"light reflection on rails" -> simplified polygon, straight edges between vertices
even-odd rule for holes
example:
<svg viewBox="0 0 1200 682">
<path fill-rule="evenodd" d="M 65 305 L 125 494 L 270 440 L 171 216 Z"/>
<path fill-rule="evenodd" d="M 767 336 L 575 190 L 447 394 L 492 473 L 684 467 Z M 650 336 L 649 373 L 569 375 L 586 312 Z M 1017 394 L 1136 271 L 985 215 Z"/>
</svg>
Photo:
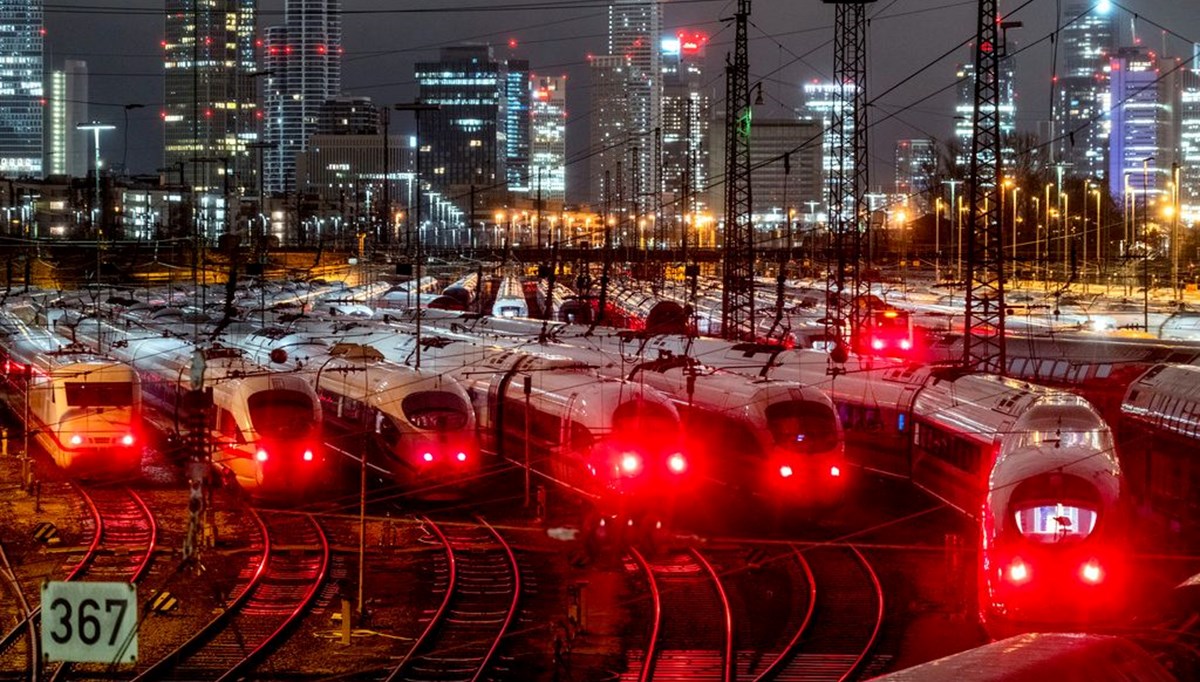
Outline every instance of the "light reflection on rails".
<svg viewBox="0 0 1200 682">
<path fill-rule="evenodd" d="M 311 606 L 327 576 L 330 562 L 330 545 L 323 529 L 311 515 L 285 515 L 251 510 L 263 545 L 257 563 L 246 566 L 239 579 L 244 585 L 227 607 L 201 630 L 137 677 L 138 681 L 165 679 L 188 680 L 233 680 L 249 672 L 272 649 L 279 644 Z"/>
</svg>

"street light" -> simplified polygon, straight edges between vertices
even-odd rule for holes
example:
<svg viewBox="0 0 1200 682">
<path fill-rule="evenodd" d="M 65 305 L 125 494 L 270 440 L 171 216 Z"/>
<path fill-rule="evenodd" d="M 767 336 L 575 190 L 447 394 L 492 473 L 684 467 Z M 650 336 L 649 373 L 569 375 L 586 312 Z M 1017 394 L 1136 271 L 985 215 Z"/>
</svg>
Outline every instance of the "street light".
<svg viewBox="0 0 1200 682">
<path fill-rule="evenodd" d="M 100 169 L 101 165 L 100 150 L 100 132 L 114 130 L 116 125 L 91 121 L 92 122 L 76 124 L 77 130 L 92 131 L 94 142 L 94 159 L 93 170 L 95 177 L 94 197 L 92 209 L 89 213 L 92 231 L 98 242 L 100 234 L 98 219 L 102 213 L 102 207 L 100 203 Z"/>
</svg>

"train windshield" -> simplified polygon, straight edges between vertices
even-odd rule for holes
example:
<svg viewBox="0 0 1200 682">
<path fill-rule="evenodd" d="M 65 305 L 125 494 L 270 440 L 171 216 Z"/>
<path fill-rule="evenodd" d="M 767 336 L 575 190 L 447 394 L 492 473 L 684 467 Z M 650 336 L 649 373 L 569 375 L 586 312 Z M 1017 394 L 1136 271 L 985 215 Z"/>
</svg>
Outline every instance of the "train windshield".
<svg viewBox="0 0 1200 682">
<path fill-rule="evenodd" d="M 298 391 L 282 390 L 269 390 L 255 393 L 248 400 L 249 413 L 253 427 L 258 434 L 265 437 L 291 439 L 306 436 L 315 424 L 313 400 L 304 393 Z"/>
<path fill-rule="evenodd" d="M 834 411 L 828 406 L 817 402 L 797 400 L 772 404 L 767 407 L 766 412 L 768 423 L 775 445 L 786 450 L 796 452 L 819 452 L 836 448 L 838 444 L 838 424 Z"/>
<path fill-rule="evenodd" d="M 133 404 L 133 384 L 129 382 L 66 382 L 65 387 L 68 406 L 85 408 L 98 407 L 125 407 Z"/>
<path fill-rule="evenodd" d="M 442 431 L 460 430 L 467 426 L 470 407 L 459 397 L 451 393 L 440 391 L 422 391 L 405 396 L 400 404 L 405 416 L 413 425 L 423 429 Z"/>
<path fill-rule="evenodd" d="M 666 406 L 639 400 L 624 403 L 617 407 L 613 416 L 613 431 L 620 436 L 628 436 L 643 439 L 648 435 L 664 439 L 674 438 L 678 431 L 678 418 Z"/>
<path fill-rule="evenodd" d="M 1052 505 L 1041 504 L 1019 508 L 1016 514 L 1017 528 L 1024 537 L 1041 543 L 1053 543 L 1082 540 L 1090 535 L 1096 525 L 1097 515 L 1096 510 L 1084 507 L 1060 503 Z"/>
</svg>

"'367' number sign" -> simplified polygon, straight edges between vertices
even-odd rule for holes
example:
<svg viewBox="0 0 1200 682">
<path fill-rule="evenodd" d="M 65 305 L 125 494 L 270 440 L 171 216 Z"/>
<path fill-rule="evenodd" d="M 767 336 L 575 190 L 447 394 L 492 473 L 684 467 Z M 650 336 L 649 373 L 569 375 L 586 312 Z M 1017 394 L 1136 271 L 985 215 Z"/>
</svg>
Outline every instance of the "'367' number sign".
<svg viewBox="0 0 1200 682">
<path fill-rule="evenodd" d="M 102 582 L 47 582 L 42 586 L 41 611 L 42 651 L 50 661 L 122 663 L 135 662 L 137 655 L 137 603 L 136 588 L 128 583 Z"/>
</svg>

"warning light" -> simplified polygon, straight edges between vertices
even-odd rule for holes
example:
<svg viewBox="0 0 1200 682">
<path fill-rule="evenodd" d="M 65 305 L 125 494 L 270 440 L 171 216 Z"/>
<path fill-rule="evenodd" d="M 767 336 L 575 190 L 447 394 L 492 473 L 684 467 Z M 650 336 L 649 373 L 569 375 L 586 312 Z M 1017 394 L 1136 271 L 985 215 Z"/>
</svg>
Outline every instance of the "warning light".
<svg viewBox="0 0 1200 682">
<path fill-rule="evenodd" d="M 82 444 L 83 440 L 82 436 L 78 434 L 73 434 L 70 439 L 70 444 L 74 446 L 78 446 Z"/>
<path fill-rule="evenodd" d="M 640 471 L 642 464 L 641 459 L 636 453 L 626 453 L 621 457 L 620 464 L 621 469 L 626 473 L 632 475 L 637 473 Z"/>
<path fill-rule="evenodd" d="M 835 478 L 840 477 L 841 473 L 839 466 L 831 466 L 830 471 L 830 476 Z"/>
<path fill-rule="evenodd" d="M 431 452 L 425 452 L 422 456 L 423 461 L 427 462 L 431 462 L 435 459 Z"/>
<path fill-rule="evenodd" d="M 900 339 L 899 345 L 901 349 L 907 351 L 912 349 L 912 341 L 907 339 Z"/>
<path fill-rule="evenodd" d="M 467 459 L 467 453 L 459 451 L 456 455 L 457 461 L 461 462 L 465 462 Z"/>
<path fill-rule="evenodd" d="M 123 445 L 128 446 L 132 446 L 136 440 L 132 434 L 128 434 L 123 437 L 121 441 Z"/>
<path fill-rule="evenodd" d="M 1029 572 L 1027 567 L 1023 561 L 1018 558 L 1013 561 L 1009 568 L 1008 574 L 1009 580 L 1015 584 L 1020 584 L 1026 582 L 1029 577 Z"/>
<path fill-rule="evenodd" d="M 303 453 L 303 461 L 312 461 L 314 456 L 312 450 L 305 450 Z"/>
<path fill-rule="evenodd" d="M 255 457 L 258 462 L 266 462 L 268 459 L 268 453 L 263 449 L 259 449 L 257 452 Z"/>
<path fill-rule="evenodd" d="M 686 471 L 687 467 L 687 462 L 684 456 L 680 453 L 674 453 L 667 459 L 668 467 L 673 473 L 680 474 Z"/>
<path fill-rule="evenodd" d="M 1094 559 L 1085 563 L 1081 570 L 1081 576 L 1085 582 L 1092 584 L 1097 584 L 1103 580 L 1103 572 L 1099 564 Z"/>
<path fill-rule="evenodd" d="M 780 467 L 779 472 L 782 478 L 790 478 L 794 473 L 792 468 L 788 465 L 784 465 Z"/>
<path fill-rule="evenodd" d="M 883 350 L 885 346 L 884 340 L 876 338 L 872 339 L 871 344 L 873 350 Z"/>
</svg>

